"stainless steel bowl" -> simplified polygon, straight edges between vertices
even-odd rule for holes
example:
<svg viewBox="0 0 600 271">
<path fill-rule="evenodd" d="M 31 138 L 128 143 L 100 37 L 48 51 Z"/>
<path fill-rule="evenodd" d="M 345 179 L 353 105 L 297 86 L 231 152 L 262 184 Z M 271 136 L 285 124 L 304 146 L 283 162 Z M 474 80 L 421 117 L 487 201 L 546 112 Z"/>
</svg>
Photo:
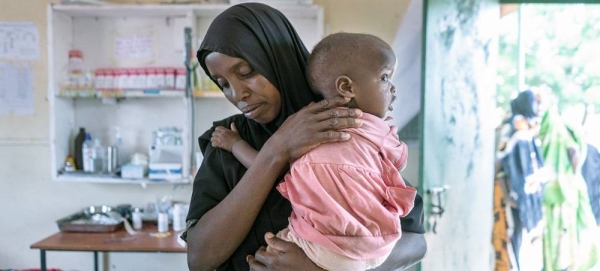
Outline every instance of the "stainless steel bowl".
<svg viewBox="0 0 600 271">
<path fill-rule="evenodd" d="M 100 214 L 109 215 L 107 214 L 113 210 L 113 208 L 112 207 L 104 205 L 101 205 L 97 206 L 90 206 L 83 209 L 83 213 L 88 217 L 90 217 L 96 214 Z"/>
</svg>

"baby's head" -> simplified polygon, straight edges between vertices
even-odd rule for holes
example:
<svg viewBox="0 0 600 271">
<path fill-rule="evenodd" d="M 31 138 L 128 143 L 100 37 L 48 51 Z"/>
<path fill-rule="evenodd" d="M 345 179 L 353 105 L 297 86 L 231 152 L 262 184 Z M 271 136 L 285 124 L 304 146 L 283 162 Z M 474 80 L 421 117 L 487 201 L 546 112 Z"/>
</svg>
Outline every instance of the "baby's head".
<svg viewBox="0 0 600 271">
<path fill-rule="evenodd" d="M 396 98 L 395 93 L 396 89 L 391 80 L 396 68 L 396 58 L 392 49 L 386 42 L 375 36 L 367 34 L 347 33 L 338 33 L 327 36 L 315 46 L 310 56 L 308 63 L 307 79 L 312 90 L 328 99 L 338 96 L 342 96 L 352 98 L 348 106 L 359 108 L 364 112 L 372 114 L 382 118 L 393 109 L 391 104 Z"/>
</svg>

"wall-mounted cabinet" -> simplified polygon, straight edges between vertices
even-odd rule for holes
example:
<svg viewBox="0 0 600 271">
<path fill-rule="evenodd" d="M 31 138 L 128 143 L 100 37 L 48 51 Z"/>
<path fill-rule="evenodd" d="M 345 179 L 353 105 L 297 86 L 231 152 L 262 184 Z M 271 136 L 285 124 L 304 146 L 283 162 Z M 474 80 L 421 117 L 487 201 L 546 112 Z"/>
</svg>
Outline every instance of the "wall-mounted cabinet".
<svg viewBox="0 0 600 271">
<path fill-rule="evenodd" d="M 198 134 L 209 128 L 212 122 L 236 113 L 236 109 L 225 100 L 220 92 L 206 92 L 200 87 L 194 90 L 194 95 L 186 95 L 185 91 L 177 81 L 178 70 L 184 69 L 184 27 L 192 28 L 192 45 L 195 50 L 213 19 L 229 5 L 122 5 L 88 6 L 50 5 L 48 11 L 49 90 L 52 172 L 53 180 L 108 183 L 189 183 L 191 179 Z M 100 137 L 103 146 L 118 146 L 118 164 L 127 164 L 135 153 L 141 153 L 152 159 L 156 158 L 157 141 L 155 132 L 164 127 L 175 127 L 181 131 L 181 139 L 174 143 L 180 151 L 174 152 L 180 165 L 180 171 L 176 172 L 176 178 L 150 178 L 146 176 L 138 178 L 123 179 L 119 173 L 70 171 L 65 171 L 65 162 L 68 156 L 75 154 L 74 140 L 80 127 L 84 127 L 94 137 Z M 291 21 L 309 49 L 323 37 L 323 16 L 321 7 L 310 5 L 277 6 Z M 78 50 L 82 55 L 81 73 L 73 80 L 73 50 Z M 151 77 L 162 78 L 155 84 Z M 125 72 L 127 79 L 120 80 Z"/>
</svg>

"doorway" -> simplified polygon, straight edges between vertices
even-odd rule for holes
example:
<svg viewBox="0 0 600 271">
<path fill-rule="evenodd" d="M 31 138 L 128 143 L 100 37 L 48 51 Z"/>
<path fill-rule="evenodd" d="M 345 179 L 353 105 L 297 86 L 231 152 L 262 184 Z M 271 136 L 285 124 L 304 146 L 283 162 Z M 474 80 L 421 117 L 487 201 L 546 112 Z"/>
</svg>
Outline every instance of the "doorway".
<svg viewBox="0 0 600 271">
<path fill-rule="evenodd" d="M 494 231 L 496 236 L 499 222 L 506 221 L 508 234 L 506 251 L 500 251 L 496 248 L 496 270 L 541 270 L 545 267 L 564 269 L 585 266 L 586 262 L 577 260 L 564 254 L 593 254 L 598 245 L 596 238 L 599 231 L 597 227 L 600 221 L 599 178 L 600 164 L 595 164 L 594 160 L 600 157 L 598 153 L 600 118 L 600 55 L 596 52 L 600 45 L 600 4 L 510 3 L 502 5 L 499 32 L 499 48 L 496 105 L 496 121 L 498 145 L 501 150 L 497 157 L 501 164 L 501 171 L 510 171 L 506 154 L 510 151 L 503 148 L 524 128 L 532 133 L 531 141 L 537 153 L 532 153 L 532 157 L 541 156 L 544 163 L 537 166 L 526 163 L 525 169 L 533 168 L 532 172 L 526 173 L 522 184 L 527 187 L 529 180 L 538 179 L 538 193 L 519 194 L 520 187 L 515 180 L 516 173 L 508 174 L 506 187 L 510 195 L 501 201 L 509 206 L 505 214 L 495 212 L 496 220 Z M 554 214 L 547 210 L 556 210 L 558 205 L 546 200 L 553 183 L 560 183 L 566 187 L 584 186 L 579 193 L 584 199 L 572 202 L 584 211 L 572 211 L 572 215 L 585 217 L 579 224 L 574 223 L 570 226 L 562 222 L 569 214 L 569 210 Z M 550 154 L 549 149 L 563 151 L 565 161 L 571 157 L 567 150 L 556 146 L 558 140 L 552 140 L 546 131 L 540 132 L 544 119 L 552 114 L 546 112 L 553 112 L 555 121 L 551 127 L 566 127 L 567 138 L 575 138 L 572 142 L 581 144 L 582 148 L 575 148 L 579 154 L 579 162 L 553 163 L 560 154 Z M 536 116 L 522 116 L 515 107 L 519 99 L 527 92 L 535 93 Z M 582 242 L 567 237 L 569 232 L 576 232 L 578 240 L 592 240 L 585 250 L 576 251 Z M 522 204 L 523 195 L 538 203 L 525 208 Z M 555 229 L 561 229 L 560 233 L 552 232 L 551 221 L 561 222 Z M 567 174 L 563 177 L 542 175 L 549 172 Z M 591 231 L 581 229 L 586 227 L 594 227 Z M 503 179 L 496 174 L 496 181 Z M 519 215 L 514 215 L 511 210 L 515 210 Z M 499 213 L 503 219 L 498 219 Z"/>
</svg>

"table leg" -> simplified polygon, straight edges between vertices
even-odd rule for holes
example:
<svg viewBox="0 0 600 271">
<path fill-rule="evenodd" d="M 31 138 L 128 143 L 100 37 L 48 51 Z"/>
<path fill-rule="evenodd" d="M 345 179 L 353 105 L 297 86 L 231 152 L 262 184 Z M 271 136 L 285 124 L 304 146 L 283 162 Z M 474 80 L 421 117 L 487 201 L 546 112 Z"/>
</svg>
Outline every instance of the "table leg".
<svg viewBox="0 0 600 271">
<path fill-rule="evenodd" d="M 93 254 L 94 252 L 94 270 L 97 271 L 99 270 L 98 257 L 98 251 L 94 251 Z"/>
<path fill-rule="evenodd" d="M 42 249 L 40 251 L 40 262 L 41 260 L 40 267 L 41 271 L 47 271 L 46 264 L 46 251 Z"/>
</svg>

